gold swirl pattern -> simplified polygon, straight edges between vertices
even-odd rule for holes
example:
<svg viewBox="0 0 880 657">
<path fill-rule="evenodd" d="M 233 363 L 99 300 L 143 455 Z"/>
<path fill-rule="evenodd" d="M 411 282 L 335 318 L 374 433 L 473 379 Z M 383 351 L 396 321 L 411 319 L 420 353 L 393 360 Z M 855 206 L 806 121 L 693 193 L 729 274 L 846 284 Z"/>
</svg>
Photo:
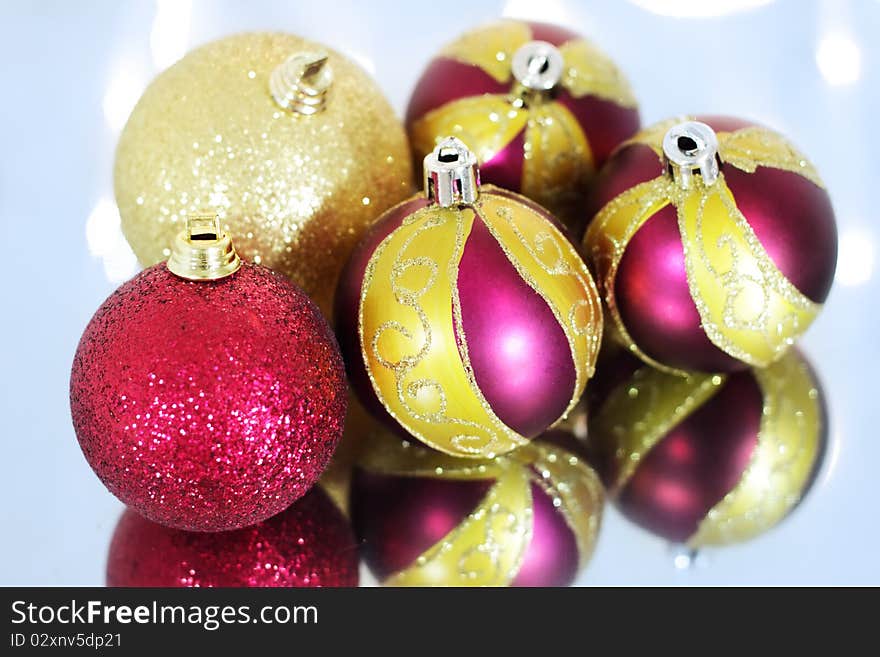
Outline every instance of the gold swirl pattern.
<svg viewBox="0 0 880 657">
<path fill-rule="evenodd" d="M 626 330 L 614 299 L 614 284 L 617 268 L 629 240 L 646 221 L 669 202 L 676 207 L 686 266 L 688 285 L 708 338 L 722 351 L 752 366 L 766 366 L 778 359 L 811 324 L 821 307 L 801 293 L 779 270 L 738 208 L 722 172 L 713 185 L 705 186 L 698 177 L 692 190 L 683 190 L 664 174 L 653 180 L 636 185 L 611 200 L 594 219 L 585 237 L 585 249 L 594 262 L 612 322 L 627 346 L 646 362 L 669 372 L 686 374 L 656 361 L 640 350 Z M 718 135 L 719 150 L 725 163 L 752 172 L 758 166 L 769 166 L 794 172 L 816 181 L 815 169 L 781 137 L 765 129 L 751 127 Z M 641 132 L 629 143 L 645 143 L 659 152 L 662 135 L 678 121 L 670 120 Z"/>
<path fill-rule="evenodd" d="M 371 258 L 366 269 L 359 311 L 360 340 L 368 373 L 377 395 L 391 415 L 411 434 L 436 449 L 453 454 L 471 456 L 490 456 L 508 451 L 528 441 L 504 425 L 491 410 L 458 356 L 458 351 L 450 307 L 465 239 L 474 220 L 474 212 L 471 208 L 447 209 L 430 206 L 417 211 L 383 241 Z M 384 289 L 385 285 L 391 288 L 391 296 Z"/>
<path fill-rule="evenodd" d="M 489 457 L 509 451 L 529 441 L 500 421 L 479 389 L 468 357 L 467 338 L 463 329 L 457 285 L 459 262 L 477 212 L 522 278 L 547 302 L 569 342 L 577 376 L 565 414 L 575 405 L 593 371 L 601 334 L 601 302 L 588 270 L 577 252 L 552 223 L 524 204 L 494 193 L 486 185 L 473 208 L 446 209 L 430 206 L 415 212 L 384 240 L 372 255 L 365 273 L 359 309 L 359 335 L 366 368 L 376 394 L 390 414 L 413 436 L 438 450 L 456 456 Z"/>
<path fill-rule="evenodd" d="M 531 484 L 535 483 L 551 498 L 575 536 L 579 551 L 579 566 L 584 567 L 592 554 L 601 522 L 604 494 L 598 476 L 585 462 L 569 452 L 549 443 L 531 444 L 510 454 L 491 460 L 463 460 L 430 451 L 385 435 L 373 440 L 363 455 L 360 466 L 371 472 L 406 477 L 423 477 L 453 480 L 493 480 L 493 485 L 477 506 L 457 527 L 418 557 L 413 565 L 392 575 L 383 583 L 390 586 L 507 586 L 515 580 L 532 537 L 533 527 L 533 505 Z"/>
<path fill-rule="evenodd" d="M 543 217 L 526 205 L 517 207 L 517 213 L 505 197 L 489 193 L 482 193 L 477 206 L 487 227 L 519 274 L 533 290 L 543 298 L 562 327 L 569 343 L 576 374 L 575 391 L 563 417 L 567 416 L 582 394 L 587 381 L 593 374 L 601 342 L 602 328 L 601 300 L 594 282 L 584 262 L 562 233 Z"/>
<path fill-rule="evenodd" d="M 688 543 L 693 546 L 721 545 L 745 541 L 773 527 L 787 515 L 800 500 L 821 455 L 823 428 L 820 393 L 807 363 L 793 351 L 767 368 L 753 371 L 763 395 L 763 409 L 757 444 L 749 465 L 738 484 L 710 511 Z"/>
<path fill-rule="evenodd" d="M 389 577 L 385 584 L 392 586 L 504 586 L 512 581 L 519 569 L 532 536 L 532 500 L 526 470 L 508 465 L 502 466 L 494 484 L 476 509 L 443 539 L 417 558 L 415 564 Z"/>
<path fill-rule="evenodd" d="M 580 568 L 584 568 L 592 556 L 600 527 L 605 495 L 603 486 L 597 474 L 578 457 L 571 453 L 554 445 L 539 442 L 530 444 L 512 454 L 510 458 L 525 457 L 524 462 L 529 463 L 534 473 L 532 479 L 553 502 L 554 506 L 558 508 L 575 537 L 578 547 Z"/>
</svg>

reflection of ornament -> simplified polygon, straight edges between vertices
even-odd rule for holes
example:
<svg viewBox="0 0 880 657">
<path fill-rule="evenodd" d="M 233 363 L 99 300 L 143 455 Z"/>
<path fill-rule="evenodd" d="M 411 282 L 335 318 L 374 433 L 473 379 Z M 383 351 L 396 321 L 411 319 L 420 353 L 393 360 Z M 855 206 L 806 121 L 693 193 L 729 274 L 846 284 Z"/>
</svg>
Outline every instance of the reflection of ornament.
<svg viewBox="0 0 880 657">
<path fill-rule="evenodd" d="M 145 519 L 130 509 L 124 512 L 114 533 L 108 556 L 107 585 L 130 587 L 284 587 L 358 586 L 358 564 L 357 547 L 350 527 L 341 513 L 321 490 L 316 488 L 285 511 L 259 524 L 233 531 L 216 533 L 190 532 L 165 527 Z"/>
<path fill-rule="evenodd" d="M 240 528 L 279 513 L 308 490 L 325 468 L 341 434 L 346 404 L 343 364 L 330 329 L 315 306 L 301 290 L 268 269 L 240 262 L 216 217 L 196 217 L 179 236 L 169 263 L 153 266 L 119 288 L 97 311 L 80 341 L 71 373 L 71 407 L 76 433 L 88 462 L 111 492 L 151 520 L 182 529 L 213 531 Z"/>
<path fill-rule="evenodd" d="M 393 586 L 472 585 L 561 586 L 570 584 L 592 554 L 601 518 L 603 491 L 597 475 L 578 457 L 555 444 L 539 440 L 494 460 L 457 459 L 386 435 L 370 442 L 354 472 L 350 512 L 366 563 L 382 583 Z"/>
<path fill-rule="evenodd" d="M 771 528 L 791 511 L 810 487 L 822 461 L 827 430 L 823 396 L 811 369 L 795 349 L 765 369 L 752 369 L 727 375 L 697 374 L 682 377 L 666 374 L 647 366 L 624 352 L 602 368 L 600 380 L 608 375 L 617 382 L 591 401 L 589 440 L 591 459 L 608 487 L 609 495 L 627 517 L 660 537 L 695 548 L 706 545 L 721 545 L 747 540 Z"/>
<path fill-rule="evenodd" d="M 209 209 L 220 214 L 242 257 L 290 276 L 328 313 L 337 276 L 364 229 L 379 214 L 411 192 L 411 166 L 404 131 L 378 87 L 355 63 L 319 44 L 286 34 L 254 33 L 228 37 L 194 50 L 152 82 L 135 108 L 121 136 L 115 163 L 115 189 L 125 234 L 142 264 L 150 265 L 166 258 L 187 214 Z"/>
<path fill-rule="evenodd" d="M 351 473 L 364 441 L 376 433 L 382 431 L 381 425 L 376 418 L 366 411 L 353 394 L 349 393 L 343 436 L 319 482 L 322 487 L 344 513 L 348 514 L 348 508 Z"/>
<path fill-rule="evenodd" d="M 639 130 L 639 116 L 631 90 L 615 64 L 593 46 L 568 29 L 544 24 L 505 20 L 466 33 L 439 53 L 423 74 L 412 95 L 407 114 L 407 127 L 417 161 L 432 151 L 439 139 L 451 135 L 459 137 L 475 151 L 480 162 L 483 181 L 522 193 L 547 207 L 575 229 L 582 224 L 584 188 L 615 146 Z"/>
<path fill-rule="evenodd" d="M 354 388 L 369 407 L 392 417 L 408 432 L 430 446 L 453 455 L 481 457 L 507 452 L 528 441 L 565 415 L 580 396 L 592 371 L 601 333 L 601 310 L 597 292 L 583 261 L 550 216 L 534 204 L 509 192 L 479 185 L 474 157 L 460 141 L 450 138 L 425 160 L 427 198 L 412 198 L 383 216 L 356 250 L 342 277 L 337 299 L 336 324 Z"/>
<path fill-rule="evenodd" d="M 732 371 L 750 366 L 765 366 L 777 359 L 812 323 L 829 291 L 836 263 L 836 227 L 830 200 L 811 164 L 784 138 L 768 129 L 727 118 L 709 118 L 707 123 L 671 120 L 651 126 L 623 145 L 610 160 L 597 183 L 593 205 L 596 213 L 584 239 L 587 255 L 592 258 L 607 305 L 613 332 L 647 363 L 671 370 Z"/>
</svg>

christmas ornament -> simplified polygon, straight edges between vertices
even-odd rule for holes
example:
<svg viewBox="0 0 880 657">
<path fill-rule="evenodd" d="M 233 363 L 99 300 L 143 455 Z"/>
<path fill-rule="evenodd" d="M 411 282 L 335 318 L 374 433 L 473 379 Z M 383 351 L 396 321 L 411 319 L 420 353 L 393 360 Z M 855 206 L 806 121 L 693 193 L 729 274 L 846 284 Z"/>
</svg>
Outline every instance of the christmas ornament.
<svg viewBox="0 0 880 657">
<path fill-rule="evenodd" d="M 381 430 L 379 423 L 370 413 L 366 411 L 353 394 L 349 393 L 347 404 L 347 412 L 345 420 L 345 426 L 342 438 L 319 482 L 324 490 L 344 513 L 348 515 L 348 509 L 351 474 L 365 439 Z"/>
<path fill-rule="evenodd" d="M 315 488 L 282 513 L 256 525 L 233 531 L 212 533 L 190 532 L 165 527 L 147 520 L 130 509 L 124 512 L 115 530 L 110 547 L 107 566 L 107 585 L 114 587 L 286 587 L 357 586 L 359 561 L 353 533 L 346 519 L 321 489 Z"/>
<path fill-rule="evenodd" d="M 601 518 L 603 493 L 599 479 L 582 458 L 556 444 L 539 440 L 494 460 L 461 459 L 442 455 L 386 434 L 368 445 L 352 478 L 351 516 L 365 562 L 381 583 L 391 586 L 568 586 L 591 558 Z"/>
<path fill-rule="evenodd" d="M 178 236 L 169 263 L 153 266 L 120 287 L 95 313 L 80 342 L 73 364 L 70 389 L 73 424 L 87 461 L 114 495 L 153 521 L 180 529 L 214 531 L 234 529 L 252 524 L 282 511 L 311 487 L 325 468 L 342 432 L 346 403 L 343 364 L 330 328 L 307 296 L 286 279 L 262 267 L 241 262 L 215 216 L 191 217 L 187 230 Z"/>
<path fill-rule="evenodd" d="M 305 290 L 325 312 L 329 311 L 338 274 L 364 230 L 379 213 L 411 194 L 412 173 L 405 133 L 394 112 L 373 80 L 348 58 L 319 44 L 287 34 L 255 33 L 227 37 L 194 50 L 152 81 L 132 113 L 120 137 L 115 164 L 115 189 L 124 233 L 142 264 L 151 265 L 168 257 L 174 239 L 188 214 L 210 209 L 217 212 L 243 258 L 284 273 Z"/>
<path fill-rule="evenodd" d="M 387 212 L 358 246 L 341 279 L 335 321 L 353 386 L 367 405 L 431 447 L 455 456 L 492 457 L 524 444 L 566 415 L 578 400 L 591 374 L 601 335 L 601 305 L 592 280 L 578 252 L 547 213 L 518 195 L 489 186 L 479 187 L 475 156 L 455 138 L 443 141 L 425 161 L 426 198 L 413 198 Z"/>
<path fill-rule="evenodd" d="M 437 142 L 448 135 L 458 136 L 476 152 L 484 181 L 523 193 L 551 210 L 578 233 L 583 226 L 583 193 L 593 174 L 618 144 L 639 130 L 639 116 L 631 89 L 615 64 L 591 44 L 567 29 L 545 24 L 505 20 L 468 32 L 447 46 L 433 59 L 417 84 L 408 106 L 406 124 L 417 161 L 433 150 Z"/>
<path fill-rule="evenodd" d="M 620 147 L 599 178 L 593 204 L 598 209 L 584 240 L 587 255 L 592 258 L 607 308 L 612 332 L 645 362 L 670 371 L 696 370 L 725 372 L 773 363 L 810 326 L 830 290 L 836 263 L 836 227 L 830 200 L 814 168 L 784 137 L 768 129 L 729 118 L 707 118 L 706 123 L 689 120 L 672 120 L 653 125 Z"/>
<path fill-rule="evenodd" d="M 629 519 L 657 535 L 692 548 L 745 541 L 767 531 L 790 513 L 809 489 L 819 469 L 825 449 L 827 427 L 823 396 L 813 372 L 795 349 L 770 366 L 728 374 L 694 374 L 684 377 L 667 374 L 645 365 L 625 352 L 601 369 L 600 380 L 608 376 L 616 382 L 592 400 L 589 424 L 590 461 L 598 468 L 613 501 Z"/>
</svg>

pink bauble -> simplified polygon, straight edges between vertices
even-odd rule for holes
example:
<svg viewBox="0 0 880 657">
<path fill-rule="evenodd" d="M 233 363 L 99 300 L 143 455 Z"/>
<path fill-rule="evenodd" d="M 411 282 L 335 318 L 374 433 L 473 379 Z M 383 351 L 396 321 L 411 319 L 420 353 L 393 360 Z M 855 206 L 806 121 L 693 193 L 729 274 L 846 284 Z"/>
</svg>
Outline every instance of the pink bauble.
<svg viewBox="0 0 880 657">
<path fill-rule="evenodd" d="M 577 232 L 583 228 L 583 203 L 588 184 L 616 146 L 636 132 L 640 123 L 638 109 L 627 82 L 614 63 L 578 34 L 562 26 L 506 19 L 470 30 L 448 45 L 429 62 L 411 94 L 406 113 L 406 125 L 417 166 L 434 145 L 435 140 L 451 134 L 462 138 L 481 158 L 481 180 L 527 195 L 545 206 Z M 531 44 L 550 46 L 559 58 L 559 77 L 540 89 L 526 90 L 517 77 L 516 54 Z M 540 167 L 529 166 L 529 159 L 541 161 Z"/>
<path fill-rule="evenodd" d="M 439 457 L 417 446 L 392 439 L 366 447 L 362 462 L 354 469 L 350 497 L 351 518 L 365 564 L 380 582 L 389 585 L 445 586 L 458 585 L 569 586 L 591 557 L 602 513 L 603 493 L 599 479 L 580 457 L 581 448 L 568 426 L 548 433 L 521 450 L 486 463 Z M 509 484 L 510 468 L 518 470 L 528 491 L 525 498 L 498 493 Z M 479 544 L 473 543 L 475 531 L 462 528 L 497 512 L 500 517 L 489 520 L 485 536 L 477 530 Z M 469 555 L 484 554 L 472 564 Z"/>
<path fill-rule="evenodd" d="M 321 489 L 316 487 L 285 511 L 256 525 L 234 531 L 213 533 L 191 532 L 170 528 L 151 522 L 128 508 L 121 517 L 112 538 L 107 563 L 107 586 L 116 587 L 351 587 L 358 585 L 358 553 L 353 534 L 344 516 Z"/>
<path fill-rule="evenodd" d="M 606 300 L 611 286 L 618 315 L 631 341 L 652 362 L 672 369 L 725 372 L 745 369 L 749 364 L 766 365 L 732 355 L 713 342 L 704 329 L 686 269 L 685 251 L 676 206 L 668 204 L 653 212 L 628 241 L 612 281 L 598 276 Z M 778 141 L 754 156 L 757 165 L 752 172 L 724 162 L 724 142 L 719 143 L 722 176 L 736 206 L 772 263 L 791 285 L 810 302 L 821 305 L 828 295 L 833 280 L 837 256 L 837 233 L 833 209 L 827 191 L 812 178 L 790 168 L 775 165 L 774 158 L 791 157 L 780 135 Z M 650 139 L 652 127 L 617 149 L 598 177 L 588 205 L 587 217 L 592 220 L 610 203 L 639 184 L 657 179 L 664 171 L 657 140 Z M 730 117 L 697 117 L 721 135 L 747 130 L 761 131 L 768 137 L 775 134 L 764 128 Z"/>
<path fill-rule="evenodd" d="M 721 545 L 746 540 L 772 527 L 790 513 L 813 485 L 822 464 L 827 442 L 827 414 L 823 390 L 811 367 L 795 348 L 766 369 L 750 369 L 723 375 L 692 374 L 686 378 L 657 371 L 622 349 L 601 359 L 595 386 L 587 396 L 589 410 L 588 459 L 602 478 L 611 500 L 628 519 L 667 541 L 699 547 L 703 545 Z"/>
<path fill-rule="evenodd" d="M 449 348 L 449 359 L 458 359 L 466 341 L 468 361 L 477 387 L 493 413 L 507 426 L 527 439 L 538 435 L 563 416 L 577 394 L 577 368 L 585 365 L 590 371 L 595 352 L 583 355 L 584 362 L 576 363 L 572 352 L 570 318 L 557 316 L 544 297 L 540 286 L 555 284 L 544 270 L 523 273 L 514 266 L 503 245 L 487 228 L 483 207 L 475 204 L 475 221 L 463 240 L 462 254 L 456 264 L 456 281 L 462 328 Z M 366 371 L 365 348 L 359 335 L 358 318 L 367 267 L 381 243 L 417 212 L 437 209 L 425 198 L 417 195 L 386 212 L 359 243 L 340 278 L 335 303 L 334 323 L 351 384 L 365 406 L 401 436 L 408 435 L 390 415 L 384 402 L 379 399 Z M 583 262 L 567 230 L 544 209 L 520 195 L 492 186 L 483 186 L 480 198 L 507 203 L 523 232 L 557 234 L 572 254 L 572 261 L 583 267 Z M 585 285 L 582 298 L 573 299 L 591 310 L 584 332 L 592 337 L 591 346 L 598 344 L 601 327 L 599 304 L 589 272 L 584 268 L 582 274 Z M 554 253 L 552 245 L 545 252 Z"/>
<path fill-rule="evenodd" d="M 245 263 L 235 274 L 215 281 L 188 281 L 171 274 L 164 263 L 149 268 L 116 290 L 95 313 L 79 344 L 71 372 L 70 395 L 74 427 L 86 459 L 112 494 L 148 518 L 167 526 L 196 531 L 217 531 L 241 528 L 277 514 L 308 491 L 326 467 L 341 435 L 346 407 L 346 389 L 342 362 L 332 333 L 317 308 L 301 290 L 266 268 Z"/>
</svg>

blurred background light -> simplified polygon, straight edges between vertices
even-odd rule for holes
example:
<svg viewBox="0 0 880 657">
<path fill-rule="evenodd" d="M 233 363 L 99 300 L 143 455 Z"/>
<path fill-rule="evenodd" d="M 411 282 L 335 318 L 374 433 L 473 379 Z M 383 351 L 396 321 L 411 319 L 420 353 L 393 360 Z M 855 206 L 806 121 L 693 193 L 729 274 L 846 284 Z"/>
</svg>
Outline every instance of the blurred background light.
<svg viewBox="0 0 880 657">
<path fill-rule="evenodd" d="M 150 35 L 150 46 L 152 61 L 157 71 L 163 70 L 181 58 L 186 52 L 188 48 L 192 10 L 192 4 L 190 0 L 157 0 L 157 8 Z"/>
<path fill-rule="evenodd" d="M 870 281 L 874 267 L 874 240 L 871 234 L 861 229 L 855 228 L 847 228 L 840 231 L 839 240 L 837 269 L 835 279 L 837 283 L 846 286 L 862 285 Z"/>
<path fill-rule="evenodd" d="M 572 22 L 572 15 L 565 3 L 559 0 L 542 0 L 538 2 L 531 0 L 509 0 L 505 4 L 502 11 L 504 17 L 524 19 L 559 24 L 565 26 L 570 26 Z"/>
<path fill-rule="evenodd" d="M 132 277 L 138 271 L 138 263 L 136 257 L 125 239 L 121 230 L 120 216 L 115 203 L 111 197 L 105 196 L 99 199 L 89 216 L 86 225 L 86 236 L 89 252 L 94 256 L 102 259 L 106 277 L 111 283 L 119 283 Z"/>
<path fill-rule="evenodd" d="M 357 52 L 344 48 L 340 48 L 341 52 L 353 60 L 362 68 L 372 76 L 375 76 L 376 72 L 376 65 L 372 58 L 361 52 Z"/>
<path fill-rule="evenodd" d="M 831 33 L 824 36 L 820 41 L 816 53 L 816 62 L 822 76 L 828 84 L 837 86 L 854 84 L 861 78 L 861 50 L 853 38 L 843 33 Z"/>
<path fill-rule="evenodd" d="M 137 102 L 146 85 L 147 77 L 144 71 L 131 60 L 120 59 L 114 68 L 104 94 L 102 105 L 103 113 L 108 126 L 113 134 L 118 134 L 124 126 L 131 111 Z"/>
<path fill-rule="evenodd" d="M 703 18 L 722 16 L 756 8 L 771 4 L 774 0 L 631 0 L 632 3 L 646 10 L 659 15 L 674 17 Z"/>
</svg>

